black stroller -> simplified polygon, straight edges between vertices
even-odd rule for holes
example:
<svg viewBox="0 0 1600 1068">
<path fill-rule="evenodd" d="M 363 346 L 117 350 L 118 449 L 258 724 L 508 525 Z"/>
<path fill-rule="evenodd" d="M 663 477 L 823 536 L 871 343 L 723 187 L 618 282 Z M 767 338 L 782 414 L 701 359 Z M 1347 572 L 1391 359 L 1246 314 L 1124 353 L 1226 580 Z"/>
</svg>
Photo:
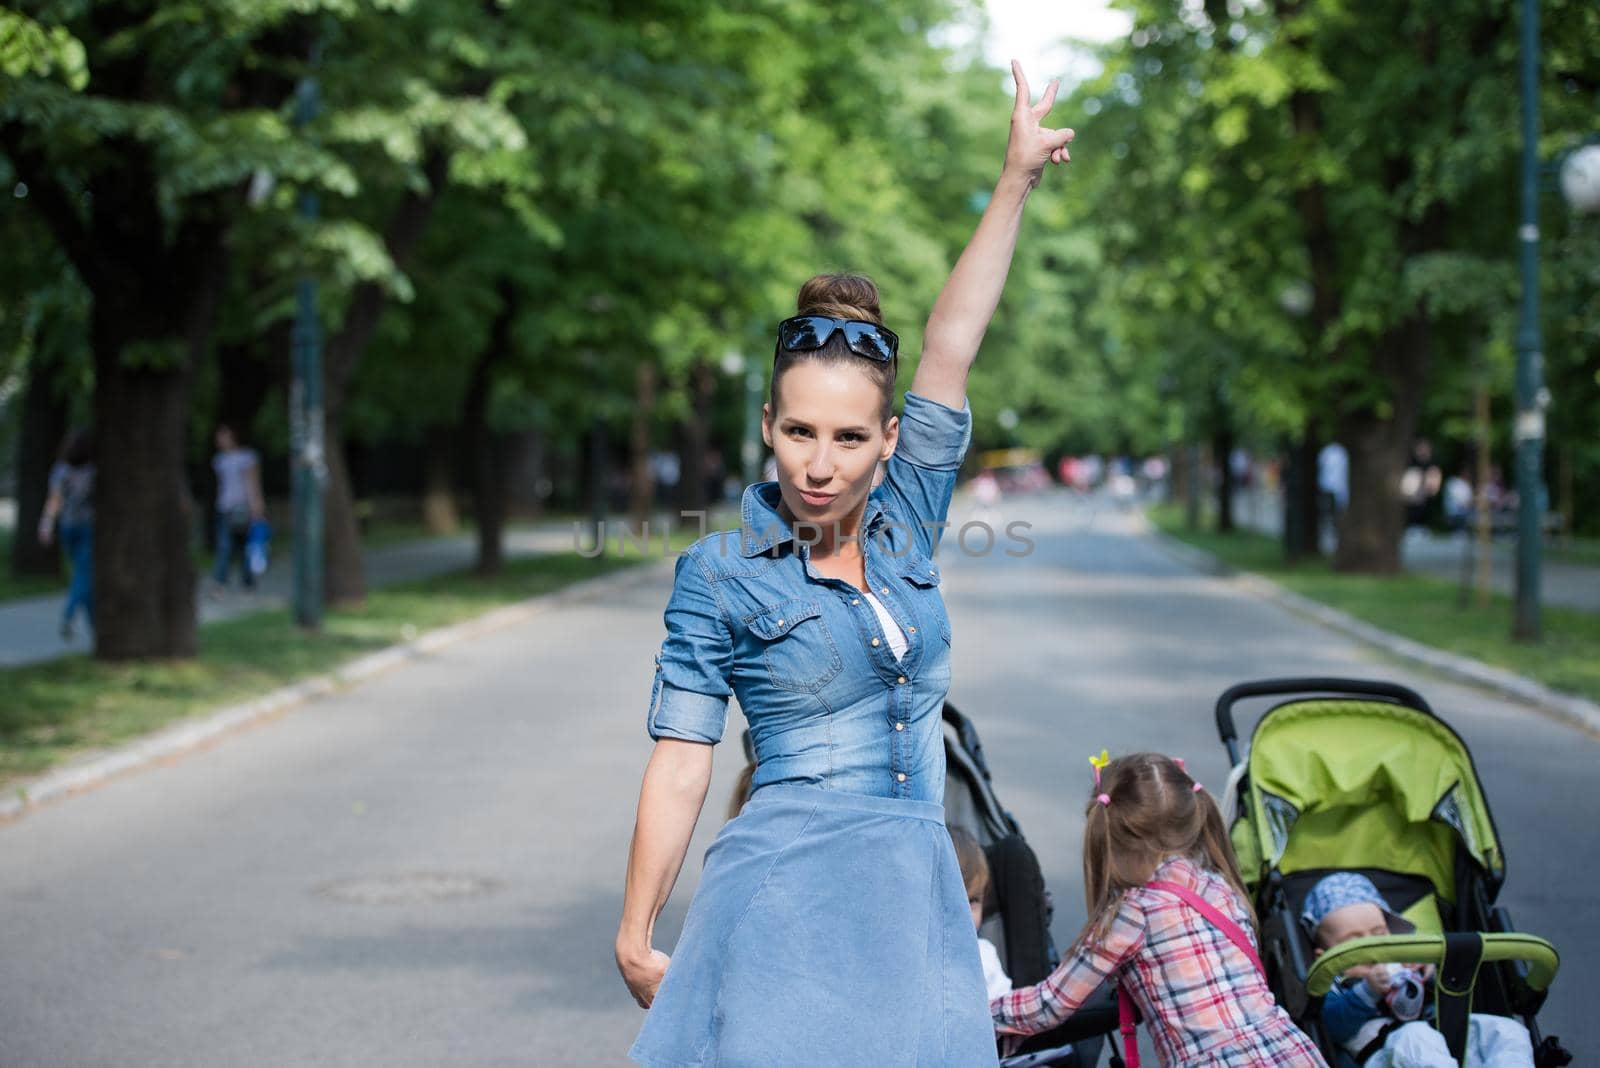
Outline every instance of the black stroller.
<svg viewBox="0 0 1600 1068">
<path fill-rule="evenodd" d="M 1060 960 L 1049 931 L 1052 905 L 1036 856 L 1024 838 L 1014 817 L 999 803 L 977 733 L 971 722 L 947 702 L 943 711 L 947 770 L 945 790 L 946 824 L 966 828 L 983 846 L 992 875 L 980 934 L 994 943 L 1014 985 L 1020 988 L 1043 980 Z M 1067 1068 L 1090 1068 L 1098 1062 L 1104 1035 L 1118 1027 L 1115 987 L 1107 985 L 1058 1029 L 1029 1038 L 1019 1052 L 1001 1061 L 1003 1068 L 1027 1068 L 1049 1065 Z"/>
</svg>

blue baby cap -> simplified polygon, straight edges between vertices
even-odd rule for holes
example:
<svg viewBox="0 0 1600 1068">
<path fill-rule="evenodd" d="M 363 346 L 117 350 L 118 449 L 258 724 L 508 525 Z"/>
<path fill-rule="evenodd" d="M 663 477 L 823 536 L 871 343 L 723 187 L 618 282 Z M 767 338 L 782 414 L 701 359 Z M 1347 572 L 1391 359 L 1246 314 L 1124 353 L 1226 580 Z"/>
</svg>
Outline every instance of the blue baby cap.
<svg viewBox="0 0 1600 1068">
<path fill-rule="evenodd" d="M 1407 934 L 1415 932 L 1415 925 L 1394 913 L 1373 882 L 1366 876 L 1356 872 L 1336 872 L 1321 879 L 1313 888 L 1307 897 L 1300 918 L 1308 934 L 1314 936 L 1322 921 L 1331 913 L 1346 906 L 1363 903 L 1374 903 L 1383 913 L 1391 934 Z"/>
</svg>

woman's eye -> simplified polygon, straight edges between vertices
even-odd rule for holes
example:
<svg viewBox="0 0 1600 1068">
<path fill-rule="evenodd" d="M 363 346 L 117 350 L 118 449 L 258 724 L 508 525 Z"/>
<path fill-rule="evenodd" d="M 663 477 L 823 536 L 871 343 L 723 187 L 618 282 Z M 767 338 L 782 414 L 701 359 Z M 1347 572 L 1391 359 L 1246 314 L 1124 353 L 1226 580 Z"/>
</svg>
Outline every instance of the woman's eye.
<svg viewBox="0 0 1600 1068">
<path fill-rule="evenodd" d="M 809 433 L 805 428 L 799 427 L 790 427 L 789 432 L 790 436 L 799 437 L 803 437 Z"/>
<path fill-rule="evenodd" d="M 858 433 L 848 432 L 840 436 L 840 440 L 846 443 L 855 444 L 865 440 L 864 436 Z"/>
</svg>

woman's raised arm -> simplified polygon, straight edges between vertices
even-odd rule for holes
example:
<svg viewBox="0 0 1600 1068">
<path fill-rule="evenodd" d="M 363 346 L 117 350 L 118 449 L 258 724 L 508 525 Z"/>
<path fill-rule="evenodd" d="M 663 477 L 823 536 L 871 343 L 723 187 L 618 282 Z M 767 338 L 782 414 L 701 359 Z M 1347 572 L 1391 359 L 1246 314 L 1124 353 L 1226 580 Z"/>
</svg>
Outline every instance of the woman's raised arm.
<svg viewBox="0 0 1600 1068">
<path fill-rule="evenodd" d="M 1031 93 L 1019 63 L 1012 61 L 1016 92 L 1005 162 L 1000 179 L 974 233 L 938 297 L 925 328 L 924 349 L 911 386 L 913 392 L 953 408 L 963 407 L 968 373 L 999 300 L 1013 255 L 1027 196 L 1040 179 L 1045 165 L 1068 163 L 1067 144 L 1075 137 L 1072 129 L 1053 130 L 1040 126 L 1054 102 L 1059 82 L 1052 80 L 1038 105 L 1031 104 Z"/>
<path fill-rule="evenodd" d="M 653 926 L 668 898 L 682 866 L 709 784 L 712 767 L 712 745 L 666 738 L 657 741 L 643 778 L 635 829 L 629 855 L 622 916 L 615 947 L 616 961 L 628 988 L 641 1007 L 648 1008 L 665 973 L 669 957 L 653 947 Z"/>
</svg>

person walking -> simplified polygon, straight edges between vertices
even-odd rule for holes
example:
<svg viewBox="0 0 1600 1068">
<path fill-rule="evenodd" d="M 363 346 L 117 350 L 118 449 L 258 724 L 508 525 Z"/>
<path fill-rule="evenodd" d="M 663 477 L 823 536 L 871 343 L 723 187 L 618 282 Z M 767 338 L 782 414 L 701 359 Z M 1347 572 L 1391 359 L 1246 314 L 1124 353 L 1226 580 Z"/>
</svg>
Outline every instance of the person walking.
<svg viewBox="0 0 1600 1068">
<path fill-rule="evenodd" d="M 743 491 L 740 530 L 710 535 L 679 557 L 646 725 L 656 744 L 643 777 L 614 955 L 628 990 L 648 1013 L 629 1056 L 646 1066 L 859 1064 L 964 1068 L 997 1062 L 982 969 L 959 866 L 943 822 L 944 760 L 941 711 L 950 680 L 951 627 L 933 557 L 971 431 L 967 376 L 1002 291 L 1026 202 L 1047 164 L 1065 164 L 1073 131 L 1042 128 L 1057 91 L 1053 81 L 1036 107 L 1019 65 L 1013 64 L 1017 91 L 1006 158 L 996 190 L 927 320 L 923 353 L 899 417 L 893 412 L 899 338 L 883 323 L 876 287 L 860 275 L 820 275 L 801 287 L 796 315 L 778 324 L 771 394 L 762 414 L 762 436 L 775 455 L 778 477 Z M 713 843 L 672 957 L 654 946 L 653 929 L 682 866 L 710 779 L 713 747 L 725 731 L 728 697 L 736 695 L 750 725 L 756 762 L 751 798 Z"/>
<path fill-rule="evenodd" d="M 60 625 L 61 638 L 69 642 L 75 635 L 75 618 L 81 612 L 92 629 L 94 620 L 93 599 L 93 553 L 94 509 L 93 500 L 95 472 L 93 435 L 89 430 L 78 430 L 68 435 L 49 474 L 47 498 L 41 513 L 37 534 L 41 544 L 53 545 L 58 529 L 61 544 L 69 559 L 71 575 Z"/>
<path fill-rule="evenodd" d="M 248 562 L 246 552 L 252 523 L 262 519 L 265 513 L 261 486 L 259 457 L 255 451 L 241 444 L 234 429 L 226 424 L 220 424 L 215 433 L 216 452 L 211 462 L 217 481 L 215 509 L 216 558 L 212 576 L 212 593 L 217 595 L 227 586 L 233 560 L 237 560 L 243 587 L 247 590 L 254 590 L 255 576 Z"/>
</svg>

